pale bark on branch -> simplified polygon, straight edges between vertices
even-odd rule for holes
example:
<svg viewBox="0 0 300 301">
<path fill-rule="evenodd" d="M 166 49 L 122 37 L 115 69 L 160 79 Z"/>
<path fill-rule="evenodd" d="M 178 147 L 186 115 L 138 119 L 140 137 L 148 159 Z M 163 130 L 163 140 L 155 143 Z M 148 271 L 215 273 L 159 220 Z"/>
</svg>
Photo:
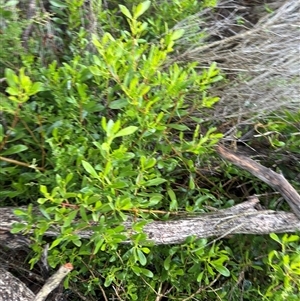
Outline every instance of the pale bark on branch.
<svg viewBox="0 0 300 301">
<path fill-rule="evenodd" d="M 176 244 L 184 242 L 186 238 L 192 235 L 198 238 L 221 237 L 231 234 L 266 234 L 274 232 L 281 233 L 300 231 L 300 221 L 294 213 L 278 212 L 270 210 L 259 210 L 255 208 L 259 203 L 258 198 L 253 197 L 247 201 L 227 209 L 220 210 L 209 213 L 201 214 L 197 216 L 192 216 L 181 219 L 166 221 L 152 221 L 144 227 L 144 231 L 150 241 L 157 245 L 166 244 Z M 13 213 L 13 208 L 0 208 L 0 216 L 2 216 L 0 223 L 0 241 L 9 243 L 13 238 L 8 233 L 14 222 L 22 222 Z M 94 232 L 90 230 L 77 233 L 81 238 L 89 239 Z M 44 234 L 50 236 L 55 236 L 59 234 L 59 230 L 51 229 Z M 132 233 L 132 222 L 123 222 L 129 234 Z M 19 237 L 18 240 L 20 245 L 29 243 L 28 241 Z"/>
<path fill-rule="evenodd" d="M 229 161 L 235 165 L 249 172 L 270 186 L 276 190 L 281 193 L 281 194 L 288 203 L 291 208 L 297 217 L 300 219 L 300 196 L 297 192 L 292 186 L 285 178 L 282 174 L 279 174 L 270 169 L 263 166 L 257 162 L 243 155 L 237 154 L 231 151 L 220 145 L 215 148 L 220 156 Z"/>
<path fill-rule="evenodd" d="M 8 271 L 0 267 L 0 301 L 42 301 L 46 300 L 47 296 L 57 287 L 66 276 L 73 268 L 73 267 L 69 262 L 59 268 L 46 282 L 40 291 L 36 295 L 22 282 Z"/>
</svg>

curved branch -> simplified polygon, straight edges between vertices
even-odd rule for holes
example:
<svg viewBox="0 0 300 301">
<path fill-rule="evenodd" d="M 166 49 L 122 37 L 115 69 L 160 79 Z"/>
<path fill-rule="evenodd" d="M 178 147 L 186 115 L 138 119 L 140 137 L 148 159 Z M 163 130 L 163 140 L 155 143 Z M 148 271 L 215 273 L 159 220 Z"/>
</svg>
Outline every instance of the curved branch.
<svg viewBox="0 0 300 301">
<path fill-rule="evenodd" d="M 300 196 L 297 192 L 292 186 L 284 177 L 284 176 L 275 172 L 270 169 L 265 167 L 253 160 L 242 155 L 239 155 L 231 151 L 220 145 L 215 148 L 220 156 L 229 161 L 235 165 L 249 172 L 270 186 L 276 190 L 281 193 L 281 194 L 288 203 L 291 208 L 297 217 L 300 219 Z"/>
</svg>

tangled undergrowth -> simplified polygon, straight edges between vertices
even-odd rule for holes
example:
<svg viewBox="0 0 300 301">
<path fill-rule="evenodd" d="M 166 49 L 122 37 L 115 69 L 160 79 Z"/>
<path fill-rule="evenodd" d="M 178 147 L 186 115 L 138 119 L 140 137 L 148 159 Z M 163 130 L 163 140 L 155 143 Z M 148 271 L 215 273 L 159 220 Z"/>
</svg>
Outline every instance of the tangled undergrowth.
<svg viewBox="0 0 300 301">
<path fill-rule="evenodd" d="M 200 214 L 213 208 L 222 209 L 243 201 L 249 195 L 258 194 L 264 206 L 271 209 L 290 210 L 272 190 L 245 172 L 221 161 L 214 153 L 214 144 L 223 142 L 274 169 L 282 171 L 294 186 L 299 189 L 300 160 L 299 61 L 297 55 L 299 40 L 299 1 L 265 1 L 264 5 L 226 0 L 213 7 L 215 1 L 145 1 L 126 1 L 126 6 L 116 1 L 1 1 L 1 43 L 4 50 L 0 54 L 1 93 L 0 158 L 1 206 L 28 206 L 28 210 L 16 210 L 17 214 L 28 222 L 28 226 L 17 225 L 13 232 L 26 231 L 37 225 L 32 236 L 31 251 L 1 249 L 0 262 L 36 292 L 52 271 L 65 262 L 72 262 L 75 268 L 67 277 L 63 286 L 51 295 L 48 300 L 146 300 L 283 300 L 299 300 L 299 235 L 231 236 L 214 241 L 191 238 L 181 245 L 154 246 L 148 243 L 142 229 L 145 224 L 154 219 L 169 220 L 173 213 Z M 136 221 L 130 244 L 122 244 L 128 237 L 122 223 L 128 219 Z M 92 229 L 96 233 L 88 242 L 75 234 L 82 229 Z M 61 229 L 55 240 L 42 235 L 52 227 Z M 76 215 L 82 221 L 77 225 L 71 224 Z M 41 215 L 37 216 L 32 208 L 37 206 Z M 91 221 L 100 223 L 98 227 L 90 227 Z"/>
</svg>

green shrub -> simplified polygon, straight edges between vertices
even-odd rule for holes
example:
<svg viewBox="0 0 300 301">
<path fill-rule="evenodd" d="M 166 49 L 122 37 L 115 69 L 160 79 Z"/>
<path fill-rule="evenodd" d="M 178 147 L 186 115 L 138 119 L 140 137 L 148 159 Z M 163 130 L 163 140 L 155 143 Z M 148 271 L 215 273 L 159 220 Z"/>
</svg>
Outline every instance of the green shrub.
<svg viewBox="0 0 300 301">
<path fill-rule="evenodd" d="M 148 7 L 150 3 L 144 2 L 136 7 L 131 14 L 126 7 L 120 5 L 120 9 L 128 19 L 131 31 L 122 31 L 119 38 L 105 32 L 102 37 L 93 36 L 93 42 L 98 54 L 88 53 L 83 57 L 75 54 L 71 60 L 60 65 L 54 62 L 48 66 L 37 69 L 21 68 L 19 74 L 8 68 L 6 74 L 8 99 L 3 108 L 14 124 L 12 131 L 2 137 L 2 157 L 13 154 L 16 161 L 26 169 L 32 185 L 20 180 L 17 174 L 9 171 L 9 162 L 4 160 L 3 167 L 13 185 L 1 193 L 4 198 L 26 199 L 31 194 L 36 198 L 36 185 L 40 186 L 41 197 L 37 200 L 42 217 L 38 217 L 31 212 L 34 201 L 30 203 L 28 211 L 16 210 L 17 214 L 29 222 L 26 230 L 35 225 L 32 248 L 37 254 L 30 260 L 33 266 L 41 256 L 45 230 L 58 227 L 62 230 L 50 245 L 48 258 L 51 268 L 70 260 L 78 268 L 69 276 L 84 279 L 82 289 L 92 295 L 96 295 L 95 279 L 106 288 L 114 285 L 127 287 L 120 294 L 125 298 L 136 300 L 138 296 L 153 297 L 153 290 L 145 290 L 145 281 L 156 290 L 156 284 L 169 278 L 176 290 L 173 294 L 192 292 L 197 282 L 209 283 L 217 272 L 228 276 L 228 270 L 222 265 L 229 259 L 225 251 L 214 245 L 203 258 L 208 258 L 211 263 L 201 262 L 208 270 L 203 274 L 196 263 L 204 251 L 206 241 L 191 241 L 179 248 L 167 249 L 161 254 L 165 257 L 165 268 L 161 270 L 160 250 L 148 244 L 141 228 L 153 218 L 155 210 L 165 211 L 165 215 L 185 208 L 189 203 L 190 194 L 194 192 L 201 195 L 205 192 L 197 185 L 195 162 L 206 158 L 222 135 L 215 132 L 215 127 L 202 132 L 200 121 L 191 118 L 193 112 L 212 106 L 219 98 L 209 96 L 207 92 L 212 84 L 222 79 L 215 64 L 200 74 L 195 70 L 196 64 L 181 66 L 173 63 L 169 68 L 164 67 L 176 41 L 183 33 L 182 31 L 169 32 L 157 43 L 148 43 L 142 38 L 147 32 L 147 24 L 137 19 Z M 193 254 L 192 248 L 202 249 L 190 258 L 189 273 L 196 281 L 182 286 L 178 277 L 182 276 L 186 263 L 182 254 Z M 130 235 L 121 224 L 129 218 L 135 221 L 133 228 L 136 233 Z M 79 237 L 78 232 L 88 229 L 95 231 L 88 243 Z M 17 225 L 14 231 L 24 230 L 23 226 Z M 125 241 L 131 242 L 127 247 L 119 244 Z M 76 224 L 72 223 L 76 216 L 80 218 Z M 39 77 L 40 81 L 30 79 Z"/>
<path fill-rule="evenodd" d="M 169 62 L 177 41 L 185 32 L 170 30 L 177 21 L 199 10 L 198 1 L 164 1 L 155 3 L 130 1 L 131 10 L 111 0 L 107 9 L 94 0 L 88 8 L 85 1 L 48 1 L 52 14 L 39 16 L 48 24 L 36 22 L 27 51 L 11 60 L 8 53 L 1 57 L 1 67 L 7 83 L 1 94 L 0 156 L 1 204 L 28 205 L 28 210 L 18 209 L 14 212 L 28 223 L 28 227 L 17 223 L 12 232 L 33 230 L 31 266 L 35 265 L 43 254 L 45 244 L 49 242 L 48 263 L 53 268 L 70 261 L 75 268 L 65 281 L 65 288 L 74 288 L 90 300 L 97 300 L 102 293 L 107 298 L 118 295 L 122 300 L 154 300 L 160 294 L 165 294 L 169 299 L 180 300 L 193 297 L 203 300 L 252 300 L 256 297 L 268 299 L 297 295 L 298 251 L 295 237 L 234 236 L 214 241 L 189 237 L 182 245 L 156 246 L 149 242 L 142 229 L 152 219 L 168 220 L 186 213 L 194 214 L 207 210 L 204 205 L 222 208 L 231 206 L 238 201 L 236 183 L 249 182 L 249 174 L 230 165 L 218 161 L 219 167 L 209 176 L 203 175 L 198 169 L 215 165 L 213 146 L 223 137 L 211 123 L 204 123 L 200 117 L 203 109 L 211 108 L 220 98 L 209 95 L 210 87 L 222 79 L 215 63 L 203 71 L 196 63 L 178 64 Z M 9 9 L 5 8 L 8 13 L 5 21 L 12 26 L 5 34 L 5 47 L 20 47 L 20 36 L 27 23 L 13 16 Z M 297 115 L 287 115 L 288 125 L 268 120 L 268 131 L 295 131 Z M 54 35 L 52 44 L 36 33 L 46 33 L 50 23 Z M 292 134 L 284 146 L 297 151 L 297 136 Z M 251 191 L 258 193 L 267 186 L 251 179 Z M 45 231 L 58 229 L 59 234 L 52 238 L 44 236 Z M 89 229 L 93 235 L 89 238 L 78 235 Z M 273 145 L 280 141 L 281 135 L 271 136 Z M 16 38 L 10 46 L 7 34 L 13 34 Z M 133 232 L 125 228 L 126 222 L 133 223 Z M 91 20 L 95 21 L 95 27 L 91 30 Z"/>
</svg>

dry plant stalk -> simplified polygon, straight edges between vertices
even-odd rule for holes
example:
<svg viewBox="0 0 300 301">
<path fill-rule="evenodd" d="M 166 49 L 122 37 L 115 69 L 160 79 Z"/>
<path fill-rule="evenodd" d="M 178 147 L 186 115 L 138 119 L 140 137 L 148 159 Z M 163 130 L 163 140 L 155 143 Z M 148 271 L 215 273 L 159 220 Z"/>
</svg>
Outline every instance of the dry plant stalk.
<svg viewBox="0 0 300 301">
<path fill-rule="evenodd" d="M 38 293 L 33 300 L 34 301 L 42 301 L 46 300 L 47 296 L 56 288 L 67 275 L 69 273 L 73 270 L 73 267 L 71 263 L 66 263 L 57 270 L 46 282 L 42 288 Z"/>
</svg>

